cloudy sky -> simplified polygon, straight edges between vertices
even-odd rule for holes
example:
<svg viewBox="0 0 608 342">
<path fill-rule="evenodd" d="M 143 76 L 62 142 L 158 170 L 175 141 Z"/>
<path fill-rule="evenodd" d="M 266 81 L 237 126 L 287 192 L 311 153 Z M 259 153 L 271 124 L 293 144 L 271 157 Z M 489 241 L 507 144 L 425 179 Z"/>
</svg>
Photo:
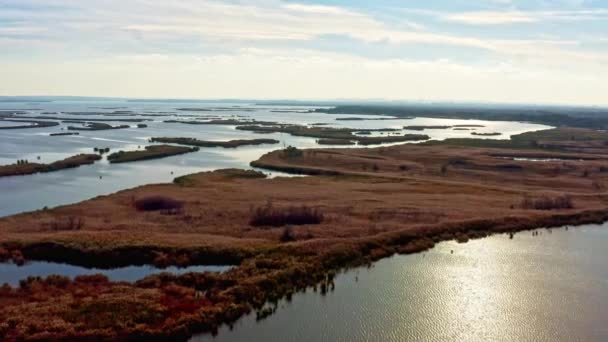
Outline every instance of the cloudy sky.
<svg viewBox="0 0 608 342">
<path fill-rule="evenodd" d="M 284 1 L 278 0 L 171 0 L 0 0 L 0 95 L 65 95 L 143 97 L 212 98 L 392 99 L 539 103 L 608 104 L 608 1 L 602 0 L 319 0 Z"/>
</svg>

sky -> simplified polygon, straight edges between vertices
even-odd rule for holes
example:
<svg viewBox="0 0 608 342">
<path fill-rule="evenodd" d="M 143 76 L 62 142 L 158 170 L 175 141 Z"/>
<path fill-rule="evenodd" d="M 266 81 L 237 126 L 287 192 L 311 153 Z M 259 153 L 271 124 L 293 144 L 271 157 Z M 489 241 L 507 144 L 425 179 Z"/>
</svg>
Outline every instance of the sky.
<svg viewBox="0 0 608 342">
<path fill-rule="evenodd" d="M 280 0 L 103 0 L 0 0 L 0 95 L 62 95 L 163 98 L 348 99 L 571 104 L 576 105 L 608 105 L 608 4 L 606 0 L 327 0 L 284 1 Z"/>
</svg>

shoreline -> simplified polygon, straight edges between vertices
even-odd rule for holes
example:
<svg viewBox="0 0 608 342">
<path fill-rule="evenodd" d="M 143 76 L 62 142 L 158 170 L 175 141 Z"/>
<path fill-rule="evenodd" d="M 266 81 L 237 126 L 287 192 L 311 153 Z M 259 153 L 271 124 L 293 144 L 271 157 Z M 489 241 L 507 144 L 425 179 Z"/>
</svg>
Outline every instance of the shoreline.
<svg viewBox="0 0 608 342">
<path fill-rule="evenodd" d="M 188 341 L 194 336 L 204 334 L 216 334 L 221 326 L 229 326 L 255 310 L 258 321 L 274 314 L 274 309 L 268 309 L 266 305 L 276 303 L 282 299 L 290 300 L 295 293 L 304 292 L 309 288 L 318 289 L 321 295 L 333 290 L 333 279 L 337 274 L 360 267 L 369 266 L 379 260 L 397 255 L 418 254 L 434 248 L 437 243 L 452 241 L 465 244 L 471 239 L 481 239 L 495 235 L 512 234 L 541 229 L 559 229 L 565 227 L 577 228 L 589 224 L 601 224 L 608 221 L 608 209 L 598 211 L 574 213 L 570 215 L 557 215 L 553 219 L 545 218 L 535 221 L 529 221 L 522 226 L 522 222 L 510 222 L 480 230 L 469 227 L 485 226 L 486 221 L 470 222 L 463 222 L 455 225 L 446 231 L 439 231 L 426 235 L 412 234 L 408 232 L 395 233 L 368 240 L 359 241 L 355 244 L 357 248 L 346 254 L 339 250 L 332 251 L 322 260 L 316 260 L 303 269 L 301 267 L 287 271 L 268 280 L 277 286 L 264 293 L 256 293 L 254 297 L 249 298 L 250 304 L 231 306 L 224 312 L 219 312 L 205 320 L 196 319 L 189 322 L 181 322 L 180 326 L 166 327 L 160 331 L 132 331 L 124 335 L 111 335 L 99 334 L 85 335 L 89 338 L 146 338 L 155 338 Z M 198 276 L 194 274 L 178 275 L 161 274 L 149 276 L 134 283 L 134 286 L 147 286 L 175 281 L 179 283 L 193 285 L 203 279 L 210 277 L 218 279 L 223 278 L 221 274 L 215 276 L 204 273 Z M 77 284 L 89 276 L 80 276 L 66 282 Z M 55 338 L 76 338 L 69 334 L 52 337 Z M 81 266 L 90 267 L 95 264 L 76 263 Z M 292 277 L 298 280 L 292 283 L 285 281 Z M 46 259 L 31 259 L 39 261 L 57 261 Z M 92 259 L 100 257 L 96 254 L 91 254 Z M 51 280 L 55 276 L 48 276 L 45 281 Z M 237 269 L 243 265 L 234 265 Z M 108 282 L 107 278 L 100 281 Z M 258 261 L 266 262 L 264 258 Z M 112 267 L 119 266 L 114 263 Z"/>
<path fill-rule="evenodd" d="M 271 313 L 264 306 L 310 287 L 319 287 L 322 293 L 331 288 L 333 278 L 338 271 L 367 264 L 395 254 L 411 254 L 427 250 L 439 242 L 453 240 L 461 242 L 497 234 L 608 222 L 608 204 L 605 191 L 596 185 L 608 181 L 608 174 L 602 171 L 603 154 L 591 153 L 583 160 L 558 161 L 532 162 L 500 159 L 495 153 L 526 153 L 549 153 L 545 150 L 531 151 L 526 143 L 500 150 L 486 147 L 463 147 L 445 145 L 400 145 L 367 149 L 318 149 L 300 150 L 291 147 L 266 154 L 251 164 L 314 172 L 322 175 L 302 178 L 267 178 L 261 172 L 231 169 L 200 173 L 176 178 L 172 184 L 146 185 L 71 205 L 0 218 L 0 260 L 22 263 L 30 260 L 78 263 L 83 266 L 112 267 L 137 264 L 151 264 L 161 266 L 229 263 L 236 266 L 222 274 L 196 273 L 181 275 L 153 275 L 131 284 L 112 282 L 101 276 L 32 278 L 23 281 L 19 288 L 0 287 L 0 337 L 9 341 L 32 337 L 63 339 L 71 338 L 140 339 L 148 338 L 186 340 L 194 334 L 217 331 L 219 326 L 230 323 L 255 310 L 260 320 Z M 276 225 L 256 226 L 251 218 L 263 214 L 273 215 L 272 220 L 286 220 Z M 142 209 L 135 203 L 160 201 L 162 209 Z M 576 148 L 594 147 L 600 140 L 577 142 Z M 307 215 L 317 215 L 317 221 L 294 221 L 286 212 L 300 220 Z M 43 322 L 52 318 L 60 321 L 51 331 Z M 560 139 L 570 132 L 557 129 L 550 133 Z M 10 319 L 11 325 L 1 326 Z"/>
</svg>

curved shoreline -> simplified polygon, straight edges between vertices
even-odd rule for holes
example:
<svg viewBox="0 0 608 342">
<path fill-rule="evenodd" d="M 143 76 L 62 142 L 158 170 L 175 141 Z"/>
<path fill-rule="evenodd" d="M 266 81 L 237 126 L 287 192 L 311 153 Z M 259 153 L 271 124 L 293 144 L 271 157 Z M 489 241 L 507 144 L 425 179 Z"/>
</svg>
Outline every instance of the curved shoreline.
<svg viewBox="0 0 608 342">
<path fill-rule="evenodd" d="M 494 234 L 513 233 L 544 228 L 550 229 L 571 225 L 598 224 L 608 221 L 608 209 L 597 211 L 581 212 L 568 215 L 557 215 L 553 217 L 536 220 L 521 221 L 514 219 L 489 227 L 487 221 L 462 222 L 449 227 L 444 226 L 438 231 L 431 233 L 419 233 L 403 232 L 387 234 L 355 242 L 346 254 L 344 249 L 331 250 L 321 258 L 311 260 L 306 264 L 284 270 L 262 281 L 268 284 L 275 284 L 263 292 L 257 292 L 248 295 L 240 290 L 234 289 L 241 298 L 236 305 L 230 305 L 223 310 L 203 317 L 194 317 L 175 326 L 165 326 L 159 330 L 143 330 L 124 331 L 119 335 L 109 335 L 105 332 L 82 335 L 88 338 L 115 338 L 119 336 L 130 339 L 147 338 L 169 339 L 179 341 L 188 341 L 192 336 L 203 333 L 215 333 L 222 324 L 230 325 L 254 310 L 258 310 L 258 319 L 262 319 L 273 313 L 262 310 L 267 302 L 275 303 L 282 298 L 290 299 L 294 293 L 304 291 L 308 288 L 320 286 L 322 294 L 331 290 L 334 276 L 340 271 L 365 265 L 396 254 L 414 254 L 433 248 L 437 242 L 455 240 L 464 243 L 471 239 L 483 238 Z M 232 282 L 233 272 L 229 271 L 224 274 L 213 276 L 206 273 L 179 275 L 162 274 L 150 276 L 134 283 L 133 287 L 141 287 L 146 288 L 155 283 L 161 285 L 175 282 L 187 286 L 192 286 L 199 282 L 210 278 Z M 278 250 L 266 252 L 270 254 L 278 253 L 275 257 L 285 258 L 302 254 L 296 251 Z M 63 281 L 77 286 L 87 276 Z M 267 260 L 264 254 L 251 257 L 255 264 Z M 46 335 L 53 338 L 76 338 L 75 334 Z M 54 276 L 49 276 L 44 280 L 27 280 L 27 282 L 49 283 Z M 93 285 L 113 284 L 102 277 Z M 80 255 L 96 258 L 102 256 L 93 253 Z M 131 250 L 127 255 L 119 256 L 132 258 L 133 254 Z M 32 245 L 31 251 L 41 247 Z M 106 251 L 116 256 L 116 251 Z M 125 283 L 116 283 L 125 288 Z M 43 262 L 50 259 L 42 257 Z M 120 265 L 113 263 L 113 268 Z M 235 266 L 240 269 L 245 266 Z"/>
</svg>

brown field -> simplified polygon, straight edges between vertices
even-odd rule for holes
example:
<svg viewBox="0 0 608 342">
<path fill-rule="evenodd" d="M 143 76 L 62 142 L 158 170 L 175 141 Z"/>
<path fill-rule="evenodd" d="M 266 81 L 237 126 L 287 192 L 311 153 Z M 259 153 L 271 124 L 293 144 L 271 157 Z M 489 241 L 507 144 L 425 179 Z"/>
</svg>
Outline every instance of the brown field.
<svg viewBox="0 0 608 342">
<path fill-rule="evenodd" d="M 84 265 L 108 267 L 131 264 L 179 265 L 225 263 L 239 265 L 224 274 L 154 275 L 134 284 L 109 282 L 102 277 L 29 279 L 18 288 L 0 288 L 0 339 L 11 341 L 24 338 L 45 339 L 77 338 L 128 339 L 164 338 L 182 340 L 199 331 L 215 331 L 220 323 L 229 323 L 254 309 L 264 316 L 263 303 L 272 302 L 310 286 L 319 286 L 323 294 L 338 268 L 364 264 L 397 253 L 411 253 L 430 248 L 437 241 L 452 239 L 464 241 L 494 233 L 510 233 L 535 228 L 603 222 L 608 219 L 608 156 L 596 149 L 608 140 L 608 134 L 582 130 L 575 133 L 590 139 L 572 141 L 569 128 L 525 136 L 535 141 L 533 148 L 518 137 L 497 147 L 461 146 L 457 143 L 411 144 L 377 148 L 296 150 L 292 148 L 269 153 L 252 165 L 273 169 L 319 175 L 314 177 L 268 179 L 256 171 L 226 170 L 180 177 L 172 184 L 148 185 L 64 207 L 0 219 L 0 259 L 62 261 Z M 571 153 L 572 143 L 578 149 L 592 153 Z M 513 158 L 547 159 L 551 161 L 517 160 Z"/>
</svg>

